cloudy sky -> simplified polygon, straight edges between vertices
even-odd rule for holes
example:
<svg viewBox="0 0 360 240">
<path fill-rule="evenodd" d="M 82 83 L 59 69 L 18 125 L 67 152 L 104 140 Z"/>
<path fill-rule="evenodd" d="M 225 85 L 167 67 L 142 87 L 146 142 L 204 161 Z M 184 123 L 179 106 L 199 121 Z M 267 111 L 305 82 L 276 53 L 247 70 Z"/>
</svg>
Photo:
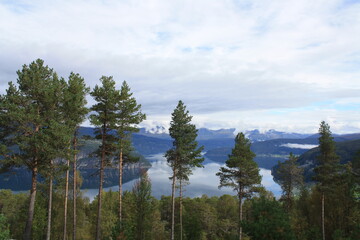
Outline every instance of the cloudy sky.
<svg viewBox="0 0 360 240">
<path fill-rule="evenodd" d="M 95 87 L 102 75 L 113 76 L 119 88 L 123 80 L 127 81 L 149 119 L 143 125 L 161 124 L 168 125 L 171 113 L 180 99 L 185 102 L 197 126 L 215 129 L 233 127 L 239 131 L 257 128 L 264 130 L 274 128 L 278 130 L 300 132 L 317 132 L 320 121 L 325 120 L 330 124 L 332 131 L 337 133 L 360 132 L 360 1 L 354 0 L 243 0 L 145 0 L 70 0 L 31 0 L 0 0 L 0 94 L 5 93 L 8 81 L 16 81 L 16 70 L 40 57 L 61 76 L 67 77 L 71 71 L 80 73 L 90 87 Z M 89 96 L 89 104 L 94 103 Z"/>
</svg>

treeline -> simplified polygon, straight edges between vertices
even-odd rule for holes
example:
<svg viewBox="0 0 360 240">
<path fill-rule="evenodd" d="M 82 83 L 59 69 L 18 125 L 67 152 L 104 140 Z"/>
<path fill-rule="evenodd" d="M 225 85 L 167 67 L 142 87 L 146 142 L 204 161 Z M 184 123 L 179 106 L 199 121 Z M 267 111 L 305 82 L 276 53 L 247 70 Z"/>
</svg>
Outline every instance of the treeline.
<svg viewBox="0 0 360 240">
<path fill-rule="evenodd" d="M 235 144 L 224 166 L 219 169 L 219 187 L 231 187 L 237 196 L 189 198 L 184 197 L 184 189 L 194 168 L 203 166 L 202 147 L 196 142 L 197 128 L 191 123 L 192 117 L 183 102 L 179 101 L 173 112 L 169 132 L 174 145 L 164 154 L 171 169 L 172 195 L 156 199 L 151 196 L 151 182 L 145 172 L 130 192 L 122 192 L 122 173 L 124 164 L 139 161 L 132 153 L 131 134 L 138 131 L 137 125 L 146 117 L 130 91 L 128 84 L 124 81 L 120 89 L 116 89 L 116 84 L 112 77 L 103 76 L 92 91 L 86 87 L 84 80 L 79 74 L 71 73 L 67 81 L 59 76 L 39 59 L 17 71 L 18 76 L 17 85 L 10 82 L 6 94 L 0 96 L 0 160 L 1 172 L 20 166 L 30 169 L 32 176 L 32 186 L 29 194 L 13 194 L 9 191 L 0 191 L 0 239 L 77 239 L 234 239 L 360 239 L 360 158 L 342 166 L 337 155 L 329 125 L 322 121 L 319 130 L 319 153 L 313 186 L 305 186 L 303 182 L 303 169 L 297 165 L 297 157 L 291 154 L 288 160 L 279 164 L 277 175 L 284 194 L 278 200 L 262 186 L 258 166 L 254 161 L 255 154 L 250 150 L 250 142 L 242 132 L 235 137 Z M 96 138 L 101 144 L 94 154 L 99 160 L 99 193 L 92 203 L 79 192 L 81 181 L 77 168 L 78 139 L 77 130 L 90 111 L 89 121 L 96 127 Z M 119 192 L 103 192 L 104 170 L 108 167 L 117 167 L 119 172 Z M 85 106 L 88 92 L 94 98 L 95 103 L 89 110 Z M 36 182 L 39 174 L 46 180 L 41 183 Z M 71 182 L 69 170 L 73 170 L 73 178 Z M 72 192 L 68 191 L 72 184 Z"/>
<path fill-rule="evenodd" d="M 151 239 L 156 240 L 169 239 L 171 228 L 171 197 L 167 196 L 157 199 L 151 196 L 151 190 L 150 181 L 144 176 L 135 185 L 132 191 L 125 192 L 123 198 L 124 207 L 123 224 L 123 234 L 121 239 Z M 184 207 L 183 216 L 183 239 L 237 239 L 238 230 L 237 221 L 238 200 L 235 196 L 225 195 L 218 197 L 208 197 L 204 195 L 198 198 L 183 198 Z M 289 218 L 279 202 L 274 199 L 271 193 L 263 191 L 260 196 L 246 202 L 244 206 L 244 213 L 246 220 L 245 232 L 252 232 L 259 235 L 256 239 L 265 239 L 261 236 L 274 236 L 266 239 L 288 239 L 280 237 L 294 235 L 290 229 Z M 1 210 L 6 219 L 5 227 L 10 231 L 12 239 L 21 239 L 25 224 L 28 195 L 23 193 L 13 194 L 8 190 L 0 190 Z M 94 239 L 97 224 L 96 215 L 98 198 L 91 202 L 79 193 L 77 199 L 77 213 L 78 217 L 77 234 L 77 239 Z M 118 192 L 103 192 L 103 222 L 101 229 L 103 234 L 102 239 L 119 239 L 117 219 L 118 211 L 117 198 L 118 200 Z M 41 185 L 36 204 L 36 213 L 34 218 L 33 239 L 45 239 L 47 203 L 48 193 Z M 54 193 L 53 204 L 53 214 L 54 218 L 51 233 L 52 239 L 62 239 L 62 222 L 64 189 L 59 189 Z M 176 215 L 175 238 L 180 239 L 179 215 Z M 176 208 L 179 209 L 179 198 L 176 198 Z M 261 223 L 256 220 L 260 216 L 264 217 Z M 71 232 L 71 222 L 69 218 L 68 223 Z M 257 232 L 256 227 L 264 230 Z M 70 233 L 67 238 L 71 239 Z"/>
</svg>

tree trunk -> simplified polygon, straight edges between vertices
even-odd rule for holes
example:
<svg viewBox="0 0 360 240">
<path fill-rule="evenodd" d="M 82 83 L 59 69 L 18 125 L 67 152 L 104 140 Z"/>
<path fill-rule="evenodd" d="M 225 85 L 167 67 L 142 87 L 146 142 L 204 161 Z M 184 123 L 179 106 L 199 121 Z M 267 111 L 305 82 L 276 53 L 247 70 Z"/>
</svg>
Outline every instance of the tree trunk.
<svg viewBox="0 0 360 240">
<path fill-rule="evenodd" d="M 171 227 L 171 240 L 174 240 L 174 234 L 175 218 L 175 174 L 176 170 L 175 167 L 173 171 L 172 192 L 172 210 Z"/>
<path fill-rule="evenodd" d="M 100 240 L 101 238 L 100 227 L 101 229 L 101 218 L 102 200 L 103 181 L 104 177 L 104 170 L 105 152 L 105 132 L 105 128 L 104 126 L 102 137 L 102 147 L 101 151 L 100 170 L 100 181 L 99 185 L 98 204 L 98 214 L 97 218 L 96 235 L 96 240 Z"/>
<path fill-rule="evenodd" d="M 325 220 L 324 211 L 325 213 L 324 209 L 325 210 L 324 206 L 325 198 L 324 193 L 322 193 L 322 215 L 321 219 L 322 225 L 322 234 L 323 240 L 325 240 Z"/>
<path fill-rule="evenodd" d="M 68 194 L 69 176 L 69 171 L 70 161 L 68 158 L 67 163 L 67 167 L 65 183 L 65 191 L 64 208 L 64 218 L 63 235 L 63 240 L 66 240 L 67 232 L 67 216 L 68 198 Z"/>
<path fill-rule="evenodd" d="M 100 235 L 101 219 L 102 199 L 103 182 L 104 174 L 104 160 L 102 159 L 101 158 L 100 176 L 99 192 L 98 197 L 98 215 L 97 219 L 96 234 L 96 239 L 99 240 L 101 239 Z"/>
<path fill-rule="evenodd" d="M 243 219 L 243 211 L 242 207 L 243 209 L 242 195 L 239 194 L 239 223 L 238 230 L 239 240 L 243 239 L 242 238 L 242 228 L 241 223 Z"/>
<path fill-rule="evenodd" d="M 182 182 L 180 178 L 180 186 L 179 199 L 180 203 L 179 207 L 180 217 L 180 240 L 182 240 L 183 236 L 183 228 L 182 221 L 183 223 L 182 218 Z"/>
<path fill-rule="evenodd" d="M 76 153 L 77 147 L 77 140 L 76 133 L 75 131 L 74 142 L 74 146 L 73 144 L 74 152 L 73 171 L 73 240 L 77 239 L 76 238 L 76 217 L 77 219 L 76 212 L 76 208 L 77 190 L 77 151 Z"/>
<path fill-rule="evenodd" d="M 120 229 L 121 231 L 122 214 L 122 182 L 123 164 L 123 154 L 122 149 L 120 149 L 119 160 L 119 219 Z"/>
<path fill-rule="evenodd" d="M 23 237 L 24 240 L 31 240 L 32 228 L 34 213 L 35 201 L 36 197 L 37 185 L 37 179 L 38 171 L 37 167 L 35 167 L 32 170 L 32 186 L 30 192 L 30 200 L 28 214 L 28 218 L 26 224 L 25 231 Z M 35 158 L 35 166 L 36 166 L 37 161 Z"/>
<path fill-rule="evenodd" d="M 50 240 L 51 232 L 51 228 L 52 210 L 52 201 L 53 183 L 53 178 L 51 174 L 49 181 L 49 192 L 48 209 L 48 216 L 47 231 L 46 240 Z"/>
</svg>

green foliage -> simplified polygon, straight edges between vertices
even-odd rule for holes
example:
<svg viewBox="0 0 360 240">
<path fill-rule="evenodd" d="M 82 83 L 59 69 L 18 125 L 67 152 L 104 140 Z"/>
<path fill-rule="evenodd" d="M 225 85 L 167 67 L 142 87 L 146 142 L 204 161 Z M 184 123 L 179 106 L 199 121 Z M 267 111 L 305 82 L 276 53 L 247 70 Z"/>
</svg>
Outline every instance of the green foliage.
<svg viewBox="0 0 360 240">
<path fill-rule="evenodd" d="M 91 110 L 96 112 L 90 115 L 90 120 L 91 124 L 97 127 L 95 132 L 96 136 L 96 139 L 101 139 L 102 141 L 101 145 L 96 153 L 98 156 L 102 156 L 102 154 L 107 157 L 107 164 L 110 164 L 109 156 L 113 155 L 116 148 L 115 144 L 116 138 L 110 131 L 115 128 L 116 121 L 116 117 L 117 105 L 119 101 L 120 97 L 120 92 L 115 89 L 115 82 L 112 77 L 101 76 L 100 80 L 103 86 L 96 85 L 92 92 L 90 93 L 97 103 L 91 107 Z"/>
<path fill-rule="evenodd" d="M 37 200 L 35 205 L 34 218 L 32 233 L 32 238 L 35 239 L 45 239 L 46 237 L 47 217 L 47 207 L 48 199 L 45 198 L 42 193 L 38 194 L 37 195 Z"/>
<path fill-rule="evenodd" d="M 48 166 L 48 162 L 61 154 L 64 149 L 64 142 L 69 140 L 69 134 L 67 126 L 64 123 L 64 114 L 61 110 L 64 99 L 62 93 L 66 85 L 63 79 L 60 79 L 54 71 L 44 64 L 42 60 L 38 59 L 29 65 L 24 65 L 22 70 L 17 71 L 18 77 L 17 86 L 10 82 L 6 95 L 1 96 L 0 109 L 0 120 L 3 126 L 6 130 L 7 138 L 1 140 L 14 150 L 19 150 L 8 154 L 3 163 L 18 166 L 26 166 L 31 170 Z"/>
<path fill-rule="evenodd" d="M 116 118 L 117 104 L 120 98 L 120 92 L 115 89 L 115 82 L 112 77 L 101 76 L 100 80 L 102 84 L 100 88 L 97 84 L 90 94 L 94 98 L 97 103 L 90 108 L 96 113 L 90 115 L 90 122 L 97 127 L 95 133 L 97 139 L 101 139 L 101 144 L 95 154 L 100 157 L 99 172 L 100 177 L 99 182 L 98 209 L 96 232 L 96 239 L 104 238 L 101 233 L 108 234 L 109 232 L 102 231 L 102 226 L 101 222 L 102 216 L 102 192 L 104 177 L 104 171 L 105 167 L 110 165 L 112 158 L 111 158 L 116 150 L 116 143 L 117 137 L 110 132 L 115 128 L 116 122 Z"/>
<path fill-rule="evenodd" d="M 146 115 L 141 112 L 141 104 L 137 104 L 136 99 L 132 97 L 133 93 L 130 92 L 130 88 L 126 82 L 127 81 L 123 81 L 120 91 L 119 98 L 117 104 L 115 129 L 117 134 L 118 141 L 117 146 L 118 151 L 122 153 L 122 159 L 119 159 L 119 162 L 127 163 L 136 162 L 140 160 L 130 153 L 134 152 L 131 142 L 131 137 L 132 133 L 140 131 L 136 125 L 146 119 Z"/>
<path fill-rule="evenodd" d="M 180 180 L 180 195 L 182 199 L 182 194 L 184 182 L 188 182 L 189 177 L 192 173 L 192 169 L 196 167 L 203 167 L 202 163 L 205 159 L 200 155 L 204 147 L 198 147 L 198 144 L 196 140 L 197 134 L 197 130 L 194 124 L 191 124 L 192 116 L 189 115 L 189 112 L 183 102 L 179 101 L 177 106 L 172 113 L 172 120 L 170 124 L 169 132 L 170 136 L 174 139 L 173 143 L 173 147 L 166 152 L 165 156 L 173 172 L 171 177 L 172 181 L 172 204 L 171 239 L 174 239 L 175 224 L 174 220 L 175 216 L 175 188 L 176 180 Z M 182 234 L 182 202 L 180 199 L 180 206 L 179 210 L 180 214 L 180 234 Z"/>
<path fill-rule="evenodd" d="M 281 206 L 279 202 L 274 199 L 272 200 L 263 197 L 259 199 L 251 199 L 251 208 L 247 216 L 246 220 L 242 223 L 245 233 L 250 236 L 254 240 L 261 240 L 265 239 L 272 240 L 279 240 L 283 239 L 286 240 L 295 239 L 294 235 L 290 228 L 289 217 Z"/>
<path fill-rule="evenodd" d="M 135 222 L 136 235 L 136 239 L 140 240 L 144 240 L 150 231 L 151 229 L 151 223 L 149 218 L 152 211 L 151 196 L 151 183 L 146 173 L 143 173 L 140 178 L 135 184 L 132 190 L 134 197 L 134 208 L 136 217 Z"/>
<path fill-rule="evenodd" d="M 241 223 L 243 219 L 243 198 L 250 198 L 254 192 L 258 192 L 261 179 L 258 166 L 253 159 L 255 155 L 250 149 L 250 142 L 243 133 L 238 133 L 235 139 L 235 145 L 233 149 L 226 162 L 226 166 L 220 168 L 220 172 L 215 174 L 220 177 L 220 183 L 219 188 L 224 187 L 230 187 L 237 192 L 239 203 L 238 232 L 239 239 L 242 239 L 242 228 Z"/>
<path fill-rule="evenodd" d="M 320 220 L 318 216 L 321 210 L 321 194 L 318 189 L 307 189 L 303 188 L 294 202 L 293 211 L 287 213 L 282 206 L 281 203 L 268 195 L 263 197 L 245 201 L 244 206 L 244 217 L 243 226 L 244 232 L 253 239 L 289 239 L 314 240 L 321 239 Z M 220 197 L 208 197 L 204 195 L 198 198 L 186 198 L 182 201 L 184 205 L 183 222 L 184 240 L 191 239 L 206 239 L 227 240 L 237 239 L 237 220 L 238 202 L 236 196 L 224 195 Z M 145 239 L 156 240 L 168 239 L 168 227 L 171 220 L 171 198 L 164 196 L 159 200 L 149 197 L 149 183 L 145 183 L 143 191 L 134 186 L 135 194 L 133 191 L 124 193 L 124 214 L 121 237 L 128 239 L 139 239 L 139 226 L 145 228 Z M 327 207 L 331 206 L 338 215 L 327 214 L 328 222 L 333 230 L 329 235 L 329 239 L 359 239 L 360 229 L 360 210 L 357 204 L 347 206 L 342 204 L 341 198 L 335 197 L 327 202 Z M 7 190 L 0 190 L 0 213 L 4 216 L 9 227 L 11 238 L 21 239 L 26 217 L 28 196 L 24 194 L 14 194 Z M 78 221 L 77 238 L 86 240 L 94 238 L 95 234 L 97 202 L 97 198 L 91 203 L 79 194 L 77 201 L 77 211 Z M 117 204 L 118 192 L 104 192 L 103 199 L 103 222 L 102 226 L 103 239 L 115 239 L 120 235 L 117 220 L 118 208 Z M 34 222 L 34 239 L 42 239 L 46 225 L 47 199 L 40 186 L 40 192 L 37 196 L 36 211 Z M 63 190 L 58 188 L 54 193 L 53 208 L 52 239 L 62 239 L 63 207 Z M 71 233 L 71 219 L 72 205 L 70 199 L 68 226 Z M 350 212 L 346 212 L 346 208 L 350 208 Z M 138 224 L 143 220 L 144 225 Z"/>
<path fill-rule="evenodd" d="M 335 151 L 335 143 L 331 134 L 330 127 L 328 124 L 323 121 L 320 125 L 319 132 L 320 135 L 319 140 L 319 144 L 320 154 L 318 157 L 319 165 L 314 169 L 315 173 L 314 179 L 318 182 L 320 189 L 324 192 L 328 192 L 332 190 L 332 186 L 336 183 L 336 178 L 338 177 L 339 169 L 339 158 Z"/>
<path fill-rule="evenodd" d="M 221 167 L 219 172 L 216 175 L 220 177 L 220 183 L 219 187 L 230 187 L 234 189 L 238 194 L 240 198 L 246 197 L 250 197 L 252 193 L 257 190 L 254 187 L 258 186 L 261 182 L 261 177 L 259 174 L 259 169 L 257 165 L 252 159 L 256 156 L 250 149 L 250 141 L 246 139 L 243 133 L 239 133 L 235 139 L 235 146 L 232 150 L 232 152 L 226 162 L 226 167 Z"/>
<path fill-rule="evenodd" d="M 9 190 L 0 190 L 0 213 L 4 215 L 10 227 L 11 236 L 16 239 L 22 239 L 23 229 L 25 228 L 25 224 L 27 213 L 28 195 L 24 193 L 19 194 L 15 195 Z"/>
<path fill-rule="evenodd" d="M 213 239 L 216 237 L 217 225 L 217 216 L 216 205 L 211 203 L 209 199 L 205 194 L 201 198 L 185 199 L 184 204 L 185 208 L 184 217 L 184 221 L 185 233 L 186 239 Z"/>
<path fill-rule="evenodd" d="M 130 88 L 125 80 L 121 85 L 119 100 L 117 104 L 118 112 L 117 110 L 116 117 L 117 119 L 116 128 L 119 138 L 122 139 L 134 132 L 140 131 L 136 125 L 146 119 L 146 115 L 141 112 L 141 104 L 137 104 L 136 99 L 132 97 L 133 93 L 130 92 Z"/>
<path fill-rule="evenodd" d="M 299 158 L 295 157 L 291 152 L 289 159 L 282 163 L 280 162 L 278 163 L 277 174 L 278 178 L 278 182 L 281 186 L 283 193 L 282 198 L 285 202 L 286 207 L 288 211 L 292 209 L 293 203 L 293 198 L 294 192 L 293 194 L 294 189 L 298 189 L 302 186 L 303 182 L 303 168 L 299 167 L 297 164 L 297 159 Z"/>
<path fill-rule="evenodd" d="M 197 167 L 202 167 L 202 163 L 204 159 L 201 156 L 201 152 L 203 149 L 203 147 L 198 147 L 198 144 L 196 140 L 197 134 L 197 130 L 194 124 L 191 124 L 192 116 L 189 115 L 189 112 L 183 102 L 179 101 L 178 105 L 174 110 L 172 114 L 172 120 L 170 124 L 169 132 L 170 136 L 174 139 L 173 144 L 173 148 L 167 151 L 165 155 L 169 164 L 173 170 L 176 170 L 175 174 L 177 179 L 188 181 L 188 177 L 192 172 L 192 168 Z"/>
<path fill-rule="evenodd" d="M 10 239 L 10 233 L 9 226 L 6 220 L 6 217 L 2 214 L 0 214 L 0 240 L 5 240 Z"/>
<path fill-rule="evenodd" d="M 47 178 L 56 172 L 52 163 L 53 159 L 66 156 L 67 144 L 71 140 L 72 132 L 65 120 L 66 115 L 63 107 L 65 98 L 63 93 L 67 83 L 61 78 L 59 78 L 54 70 L 44 65 L 44 60 L 38 59 L 28 65 L 23 65 L 22 69 L 17 72 L 18 77 L 17 82 L 17 86 L 10 81 L 6 94 L 0 97 L 0 120 L 2 127 L 7 130 L 1 135 L 0 146 L 0 151 L 6 154 L 4 159 L 1 159 L 0 167 L 5 168 L 16 166 L 27 167 L 32 173 L 32 186 L 30 194 L 31 198 L 29 206 L 29 213 L 24 238 L 30 238 L 33 222 L 34 210 L 36 199 L 37 175 L 40 173 Z M 34 226 L 35 231 L 38 226 Z"/>
<path fill-rule="evenodd" d="M 89 110 L 85 106 L 87 103 L 86 96 L 89 92 L 89 88 L 87 88 L 84 79 L 78 74 L 71 72 L 68 80 L 67 85 L 63 92 L 64 98 L 63 110 L 66 115 L 65 121 L 74 129 L 85 120 L 85 116 Z"/>
<path fill-rule="evenodd" d="M 103 192 L 102 195 L 101 221 L 100 230 L 102 235 L 101 236 L 102 239 L 110 239 L 113 229 L 116 225 L 118 221 L 117 216 L 117 203 L 118 193 L 111 191 L 107 192 Z M 91 236 L 96 236 L 97 216 L 99 196 L 98 196 L 89 204 L 89 215 L 88 215 L 91 226 L 90 231 Z"/>
</svg>

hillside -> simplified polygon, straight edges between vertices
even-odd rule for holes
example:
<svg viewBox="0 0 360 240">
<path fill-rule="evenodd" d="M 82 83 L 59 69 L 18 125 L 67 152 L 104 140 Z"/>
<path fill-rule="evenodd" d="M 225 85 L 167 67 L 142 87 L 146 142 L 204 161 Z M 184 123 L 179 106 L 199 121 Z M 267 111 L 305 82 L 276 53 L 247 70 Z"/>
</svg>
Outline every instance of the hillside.
<svg viewBox="0 0 360 240">
<path fill-rule="evenodd" d="M 340 164 L 344 164 L 354 160 L 356 155 L 360 152 L 360 140 L 359 140 L 344 141 L 340 142 L 336 142 L 336 152 L 340 159 Z M 300 156 L 298 160 L 299 165 L 304 168 L 304 174 L 306 182 L 311 182 L 314 175 L 314 169 L 318 164 L 317 157 L 320 153 L 318 147 L 311 149 Z M 275 165 L 272 170 L 272 174 L 274 177 L 275 182 L 277 179 L 276 173 L 277 165 Z"/>
<path fill-rule="evenodd" d="M 251 144 L 251 149 L 256 155 L 255 160 L 261 168 L 271 169 L 275 165 L 280 161 L 284 161 L 288 157 L 291 152 L 297 155 L 299 155 L 307 151 L 309 148 L 316 147 L 317 139 L 277 139 L 259 142 L 255 142 Z M 227 146 L 222 147 L 209 150 L 205 155 L 208 159 L 217 162 L 224 163 L 230 153 L 234 143 L 232 142 Z"/>
</svg>

